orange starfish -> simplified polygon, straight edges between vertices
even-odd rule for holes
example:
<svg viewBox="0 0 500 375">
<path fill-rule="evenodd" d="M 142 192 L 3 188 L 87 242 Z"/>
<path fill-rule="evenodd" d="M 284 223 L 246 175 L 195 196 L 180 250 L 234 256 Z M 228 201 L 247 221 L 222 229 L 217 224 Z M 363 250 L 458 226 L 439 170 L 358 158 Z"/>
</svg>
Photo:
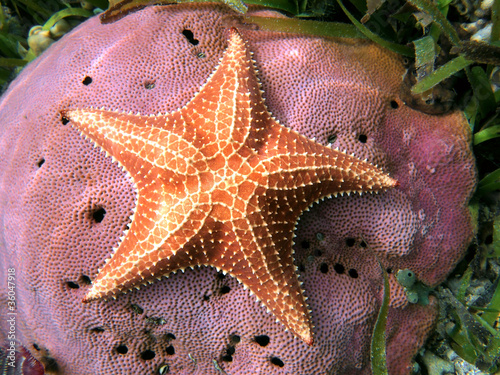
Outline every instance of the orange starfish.
<svg viewBox="0 0 500 375">
<path fill-rule="evenodd" d="M 112 296 L 187 267 L 207 265 L 234 276 L 259 299 L 285 327 L 309 344 L 313 341 L 310 315 L 293 260 L 292 239 L 295 226 L 301 213 L 320 198 L 344 193 L 374 191 L 396 186 L 397 182 L 372 165 L 315 142 L 278 123 L 266 109 L 253 63 L 245 42 L 236 29 L 231 29 L 228 47 L 218 67 L 197 95 L 182 109 L 165 115 L 145 116 L 90 109 L 69 110 L 64 114 L 80 131 L 117 160 L 131 176 L 138 192 L 137 206 L 128 231 L 122 241 L 96 277 L 84 301 Z"/>
</svg>

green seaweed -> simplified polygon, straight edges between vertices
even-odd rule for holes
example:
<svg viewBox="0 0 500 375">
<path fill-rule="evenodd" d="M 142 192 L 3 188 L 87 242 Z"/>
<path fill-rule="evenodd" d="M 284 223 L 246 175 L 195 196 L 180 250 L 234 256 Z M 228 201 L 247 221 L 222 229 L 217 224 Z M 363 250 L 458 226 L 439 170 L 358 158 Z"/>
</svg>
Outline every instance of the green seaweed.
<svg viewBox="0 0 500 375">
<path fill-rule="evenodd" d="M 390 287 L 387 273 L 379 262 L 382 271 L 384 283 L 383 295 L 383 299 L 377 318 L 372 336 L 371 345 L 371 366 L 373 375 L 388 375 L 388 372 L 386 360 L 386 324 L 390 299 Z"/>
</svg>

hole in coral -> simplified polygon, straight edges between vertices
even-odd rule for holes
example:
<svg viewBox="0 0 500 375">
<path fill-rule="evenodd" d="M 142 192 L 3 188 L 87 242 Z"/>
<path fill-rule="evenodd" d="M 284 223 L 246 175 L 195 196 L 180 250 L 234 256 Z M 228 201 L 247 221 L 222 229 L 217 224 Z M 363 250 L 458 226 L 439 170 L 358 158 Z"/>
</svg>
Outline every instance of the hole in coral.
<svg viewBox="0 0 500 375">
<path fill-rule="evenodd" d="M 166 336 L 167 339 L 171 340 L 175 340 L 176 338 L 176 336 L 175 335 L 171 333 L 167 333 Z"/>
<path fill-rule="evenodd" d="M 392 268 L 387 268 L 386 272 L 389 274 L 393 273 L 392 272 Z"/>
<path fill-rule="evenodd" d="M 145 81 L 144 84 L 145 89 L 149 89 L 148 90 L 155 88 L 155 81 Z"/>
<path fill-rule="evenodd" d="M 42 158 L 37 162 L 37 166 L 40 168 L 45 162 L 45 159 L 43 158 Z"/>
<path fill-rule="evenodd" d="M 158 374 L 161 375 L 167 374 L 169 371 L 169 366 L 168 364 L 165 364 L 161 365 L 158 369 Z"/>
<path fill-rule="evenodd" d="M 67 281 L 69 282 L 66 282 L 67 287 L 71 288 L 72 289 L 78 289 L 79 287 L 80 286 L 76 283 L 72 281 Z"/>
<path fill-rule="evenodd" d="M 320 272 L 323 273 L 327 273 L 329 268 L 328 266 L 329 265 L 325 263 L 321 263 L 320 266 Z"/>
<path fill-rule="evenodd" d="M 346 244 L 349 248 L 350 247 L 354 246 L 355 242 L 355 239 L 353 238 L 347 238 L 346 240 Z"/>
<path fill-rule="evenodd" d="M 94 333 L 101 333 L 105 331 L 105 329 L 101 327 L 95 327 L 90 330 L 90 331 Z"/>
<path fill-rule="evenodd" d="M 255 342 L 262 347 L 264 347 L 268 345 L 270 341 L 270 340 L 269 336 L 265 335 L 260 335 L 254 337 Z"/>
<path fill-rule="evenodd" d="M 241 340 L 240 336 L 235 334 L 230 337 L 231 342 L 235 343 L 233 344 L 238 344 Z"/>
<path fill-rule="evenodd" d="M 306 240 L 305 240 L 301 242 L 301 247 L 304 249 L 308 249 L 310 246 L 310 242 Z"/>
<path fill-rule="evenodd" d="M 33 347 L 34 349 L 38 351 L 40 351 L 41 350 L 39 346 L 35 343 L 34 342 Z"/>
<path fill-rule="evenodd" d="M 228 345 L 226 349 L 226 354 L 222 356 L 222 360 L 227 362 L 231 362 L 233 360 L 232 356 L 235 352 L 235 347 L 231 345 Z"/>
<path fill-rule="evenodd" d="M 174 355 L 175 353 L 175 348 L 172 345 L 168 346 L 165 350 L 167 355 Z"/>
<path fill-rule="evenodd" d="M 334 270 L 339 274 L 343 274 L 345 271 L 345 269 L 343 265 L 338 263 L 337 262 L 334 266 Z"/>
<path fill-rule="evenodd" d="M 323 256 L 321 255 L 323 254 L 321 250 L 317 249 L 314 251 L 314 255 L 317 257 Z"/>
<path fill-rule="evenodd" d="M 358 278 L 358 274 L 356 270 L 354 269 L 349 269 L 348 273 L 350 277 L 354 278 Z"/>
<path fill-rule="evenodd" d="M 303 272 L 305 271 L 305 267 L 303 263 L 300 263 L 298 266 L 298 270 L 299 272 Z"/>
<path fill-rule="evenodd" d="M 226 275 L 222 272 L 218 272 L 216 276 L 216 277 L 218 280 L 222 280 L 226 278 Z"/>
<path fill-rule="evenodd" d="M 102 222 L 106 213 L 105 209 L 102 207 L 95 207 L 91 212 L 92 219 L 95 223 L 99 223 Z"/>
<path fill-rule="evenodd" d="M 119 345 L 116 349 L 117 353 L 122 354 L 126 354 L 128 351 L 128 347 L 125 345 Z"/>
<path fill-rule="evenodd" d="M 493 238 L 492 234 L 488 234 L 485 238 L 484 240 L 484 244 L 489 245 L 493 243 Z"/>
<path fill-rule="evenodd" d="M 150 360 L 154 358 L 155 358 L 155 352 L 149 349 L 144 351 L 140 354 L 142 360 Z"/>
<path fill-rule="evenodd" d="M 367 141 L 367 136 L 363 134 L 360 134 L 358 138 L 359 142 L 364 143 L 368 142 Z"/>
<path fill-rule="evenodd" d="M 399 108 L 399 104 L 396 102 L 398 101 L 392 100 L 390 103 L 391 108 L 395 109 Z"/>
<path fill-rule="evenodd" d="M 225 285 L 221 287 L 220 290 L 220 294 L 226 294 L 230 292 L 231 288 L 229 286 Z"/>
<path fill-rule="evenodd" d="M 367 247 L 367 245 L 365 241 L 361 241 L 360 243 L 360 247 L 365 248 Z"/>
<path fill-rule="evenodd" d="M 63 125 L 67 125 L 68 124 L 70 120 L 66 117 L 65 116 L 61 116 L 61 122 Z"/>
<path fill-rule="evenodd" d="M 89 285 L 91 284 L 91 280 L 90 277 L 89 277 L 85 275 L 81 275 L 80 279 L 79 279 L 82 284 Z"/>
<path fill-rule="evenodd" d="M 183 35 L 185 36 L 189 43 L 190 43 L 195 46 L 199 44 L 199 40 L 195 39 L 192 31 L 188 29 L 184 29 L 182 32 Z"/>
<path fill-rule="evenodd" d="M 284 365 L 283 361 L 277 357 L 271 357 L 270 361 L 271 361 L 272 364 L 277 366 L 279 367 L 283 367 Z"/>
<path fill-rule="evenodd" d="M 335 142 L 337 138 L 337 135 L 335 134 L 333 134 L 327 137 L 327 142 L 330 144 Z"/>
<path fill-rule="evenodd" d="M 204 294 L 203 299 L 204 301 L 208 301 L 210 298 L 210 296 L 206 294 Z"/>
<path fill-rule="evenodd" d="M 85 77 L 82 82 L 83 84 L 87 86 L 91 84 L 92 82 L 92 78 L 89 76 L 85 76 Z"/>
</svg>

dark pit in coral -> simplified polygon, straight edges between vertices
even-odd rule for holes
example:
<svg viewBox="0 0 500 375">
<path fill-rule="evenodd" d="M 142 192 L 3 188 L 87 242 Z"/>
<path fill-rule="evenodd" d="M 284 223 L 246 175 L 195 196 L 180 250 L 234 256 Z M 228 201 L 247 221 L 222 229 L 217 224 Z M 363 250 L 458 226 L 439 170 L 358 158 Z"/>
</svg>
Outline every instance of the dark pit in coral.
<svg viewBox="0 0 500 375">
<path fill-rule="evenodd" d="M 89 76 L 85 76 L 85 77 L 82 82 L 83 84 L 87 86 L 91 84 L 92 82 L 92 78 Z"/>
<path fill-rule="evenodd" d="M 320 266 L 320 272 L 323 273 L 328 273 L 329 267 L 328 268 L 328 264 L 325 263 L 321 263 Z"/>
<path fill-rule="evenodd" d="M 337 262 L 334 266 L 334 270 L 339 274 L 343 274 L 345 271 L 345 269 L 343 265 L 338 263 Z"/>
<path fill-rule="evenodd" d="M 67 287 L 71 289 L 78 289 L 79 287 L 79 285 L 77 283 L 72 281 L 67 281 L 69 282 L 66 282 Z"/>
<path fill-rule="evenodd" d="M 125 345 L 119 345 L 116 349 L 117 353 L 122 354 L 126 354 L 128 351 L 128 347 Z"/>
<path fill-rule="evenodd" d="M 347 238 L 346 240 L 346 244 L 349 248 L 350 247 L 354 246 L 355 242 L 355 239 L 353 238 Z"/>
<path fill-rule="evenodd" d="M 284 363 L 283 362 L 280 358 L 276 357 L 271 357 L 270 361 L 271 361 L 272 364 L 277 366 L 280 367 L 284 367 Z"/>
<path fill-rule="evenodd" d="M 91 214 L 92 220 L 96 223 L 101 223 L 105 217 L 106 211 L 103 207 L 97 207 L 92 210 L 91 209 Z"/>
<path fill-rule="evenodd" d="M 269 344 L 270 340 L 269 336 L 265 335 L 258 335 L 260 336 L 255 336 L 255 338 L 254 339 L 257 344 L 263 347 L 267 346 Z"/>
<path fill-rule="evenodd" d="M 169 345 L 165 350 L 166 354 L 170 355 L 174 355 L 175 353 L 175 348 L 171 345 Z"/>
<path fill-rule="evenodd" d="M 220 294 L 226 294 L 230 292 L 231 290 L 231 288 L 229 286 L 225 285 L 220 288 Z"/>
<path fill-rule="evenodd" d="M 189 43 L 190 43 L 195 46 L 199 44 L 199 40 L 195 39 L 192 31 L 188 29 L 184 29 L 182 32 L 183 35 L 185 36 Z"/>
<path fill-rule="evenodd" d="M 154 358 L 155 358 L 156 354 L 154 351 L 147 349 L 149 350 L 142 351 L 140 355 L 142 360 L 150 360 Z"/>
</svg>

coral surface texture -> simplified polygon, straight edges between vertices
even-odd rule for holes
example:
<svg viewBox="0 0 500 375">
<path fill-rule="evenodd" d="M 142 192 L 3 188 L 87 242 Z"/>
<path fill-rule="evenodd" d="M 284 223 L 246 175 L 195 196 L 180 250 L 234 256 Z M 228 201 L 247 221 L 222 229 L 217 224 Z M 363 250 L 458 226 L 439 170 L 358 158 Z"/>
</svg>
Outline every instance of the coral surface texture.
<svg viewBox="0 0 500 375">
<path fill-rule="evenodd" d="M 442 282 L 464 254 L 473 232 L 467 204 L 475 186 L 475 167 L 470 145 L 471 136 L 464 116 L 459 111 L 435 117 L 412 109 L 400 99 L 405 68 L 399 57 L 364 40 L 332 39 L 264 31 L 222 4 L 151 6 L 104 25 L 93 17 L 50 47 L 21 73 L 0 100 L 0 281 L 7 285 L 8 276 L 15 278 L 15 334 L 17 350 L 43 363 L 46 373 L 77 375 L 114 374 L 174 374 L 179 375 L 370 374 L 370 340 L 384 294 L 384 271 L 388 273 L 391 296 L 386 331 L 389 374 L 410 374 L 414 357 L 431 329 L 437 315 L 437 300 L 431 295 L 428 303 L 410 303 L 394 275 L 400 270 L 411 270 L 420 282 L 431 287 Z M 279 244 L 293 242 L 293 260 L 274 292 L 277 307 L 238 281 L 246 271 L 242 266 L 223 267 L 195 266 L 151 280 L 145 285 L 126 284 L 111 298 L 85 298 L 129 228 L 134 228 L 139 183 L 120 164 L 120 150 L 108 149 L 113 158 L 82 135 L 72 119 L 99 109 L 121 113 L 152 115 L 174 113 L 194 100 L 212 78 L 221 58 L 235 75 L 241 65 L 224 54 L 235 31 L 248 43 L 239 45 L 240 58 L 251 51 L 268 111 L 283 125 L 321 151 L 332 146 L 376 166 L 397 181 L 397 186 L 374 194 L 346 194 L 324 198 L 305 209 L 298 222 L 285 223 L 286 214 L 273 212 L 272 205 L 256 210 L 276 231 L 283 219 L 283 232 L 273 251 L 278 260 L 287 256 Z M 282 317 L 278 312 L 281 298 L 287 299 L 291 293 L 306 332 L 300 335 L 289 320 L 294 317 L 292 308 Z M 12 295 L 7 288 L 0 288 L 0 317 L 8 316 Z M 8 349 L 11 324 L 5 318 L 0 321 L 0 345 Z M 252 78 L 239 82 L 240 97 L 256 103 L 261 94 L 244 94 L 241 87 Z M 185 113 L 202 113 L 205 105 L 193 103 Z M 257 269 L 248 277 L 262 281 L 268 274 Z M 262 132 L 254 132 L 256 146 L 270 137 Z M 85 125 L 100 130 L 98 115 L 93 116 Z M 256 113 L 274 126 L 285 129 L 262 111 Z M 291 199 L 285 205 L 293 213 L 302 203 Z M 304 166 L 296 164 L 301 176 L 309 175 Z M 151 174 L 137 166 L 136 176 Z M 129 259 L 115 262 L 126 269 Z M 108 138 L 122 136 L 115 128 Z M 153 131 L 163 125 L 151 120 Z M 132 134 L 123 125 L 124 137 Z M 225 106 L 244 114 L 246 110 Z M 222 237 L 218 249 L 227 244 Z M 266 16 L 282 16 L 265 11 Z M 167 147 L 175 151 L 174 141 Z"/>
</svg>

